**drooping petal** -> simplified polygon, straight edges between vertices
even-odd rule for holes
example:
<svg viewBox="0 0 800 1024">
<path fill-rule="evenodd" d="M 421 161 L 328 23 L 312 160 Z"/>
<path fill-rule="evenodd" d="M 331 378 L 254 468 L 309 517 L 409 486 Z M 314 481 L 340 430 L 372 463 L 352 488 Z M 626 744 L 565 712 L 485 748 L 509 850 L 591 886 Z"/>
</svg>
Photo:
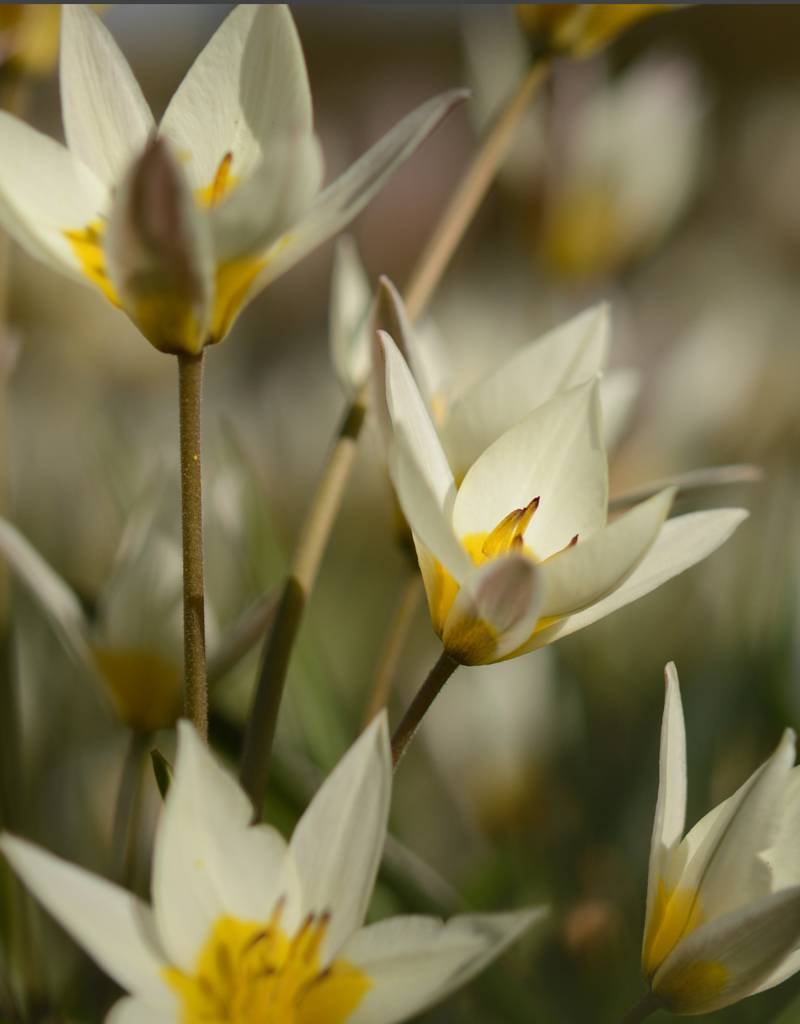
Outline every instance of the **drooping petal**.
<svg viewBox="0 0 800 1024">
<path fill-rule="evenodd" d="M 179 746 L 174 776 L 166 799 L 155 842 L 153 865 L 153 903 L 159 930 L 172 963 L 184 971 L 192 971 L 197 954 L 217 918 L 226 913 L 250 921 L 267 921 L 279 899 L 285 899 L 284 918 L 287 928 L 298 919 L 300 910 L 296 876 L 283 839 L 274 829 L 265 826 L 251 827 L 252 805 L 237 783 L 218 763 L 187 721 L 178 724 Z"/>
<path fill-rule="evenodd" d="M 48 911 L 122 988 L 139 996 L 155 1007 L 169 1010 L 174 1002 L 160 974 L 165 963 L 156 939 L 151 910 L 133 895 L 102 878 L 66 862 L 24 840 L 5 834 L 0 839 L 0 848 L 16 872 Z"/>
<path fill-rule="evenodd" d="M 441 507 L 427 476 L 421 468 L 409 443 L 401 432 L 391 441 L 388 453 L 389 471 L 403 512 L 414 534 L 459 583 L 472 571 L 473 564 L 454 534 L 447 513 L 449 509 Z"/>
<path fill-rule="evenodd" d="M 524 555 L 511 554 L 487 561 L 465 578 L 456 596 L 445 622 L 442 641 L 446 651 L 460 663 L 470 665 L 485 664 L 499 659 L 517 648 L 532 633 L 540 613 L 543 589 L 539 567 Z"/>
<path fill-rule="evenodd" d="M 332 953 L 362 924 L 372 892 L 385 841 L 391 792 L 391 758 L 386 714 L 380 714 L 366 729 L 322 785 L 292 835 L 290 850 L 299 873 L 306 912 L 319 914 L 329 910 L 331 917 L 323 958 Z"/>
<path fill-rule="evenodd" d="M 13 525 L 4 519 L 0 519 L 0 550 L 20 579 L 29 590 L 56 629 L 69 652 L 83 668 L 94 671 L 89 644 L 89 626 L 77 596 L 44 560 L 34 548 Z"/>
<path fill-rule="evenodd" d="M 112 1006 L 105 1018 L 104 1024 L 173 1024 L 175 1019 L 174 1012 L 159 1012 L 143 1001 L 135 998 L 123 998 Z"/>
<path fill-rule="evenodd" d="M 231 175 L 240 182 L 247 178 L 268 154 L 272 140 L 311 133 L 312 125 L 311 99 L 303 53 L 289 8 L 283 5 L 239 5 L 231 12 L 195 61 L 170 102 L 159 129 L 171 141 L 185 163 L 186 172 L 193 189 L 208 189 L 227 154 L 232 154 Z"/>
<path fill-rule="evenodd" d="M 492 531 L 502 519 L 515 509 L 524 508 L 536 497 L 540 497 L 540 504 L 525 533 L 525 543 L 539 560 L 547 557 L 566 546 L 575 535 L 590 533 L 605 524 L 607 499 L 607 461 L 601 438 L 601 418 L 597 382 L 592 381 L 559 395 L 540 406 L 486 449 L 468 472 L 459 489 L 453 511 L 454 528 L 459 537 Z"/>
<path fill-rule="evenodd" d="M 247 256 L 257 256 L 306 212 L 319 188 L 323 170 L 322 156 L 317 137 L 312 135 L 296 135 L 292 137 L 275 138 L 261 161 L 246 180 L 210 209 L 209 215 L 217 263 L 223 263 Z"/>
<path fill-rule="evenodd" d="M 341 951 L 341 956 L 361 969 L 373 984 L 347 1024 L 397 1024 L 419 1013 L 469 981 L 523 933 L 544 918 L 546 910 L 540 908 L 507 914 L 458 916 L 445 923 L 429 917 L 400 917 L 369 926 L 356 934 Z"/>
<path fill-rule="evenodd" d="M 62 31 L 60 65 L 60 90 L 65 134 L 69 149 L 111 189 L 118 184 L 131 162 L 143 149 L 154 128 L 152 113 L 130 68 L 111 34 L 98 16 L 85 5 L 65 4 L 62 8 Z"/>
<path fill-rule="evenodd" d="M 257 292 L 292 267 L 311 251 L 350 223 L 382 188 L 398 168 L 407 160 L 454 106 L 467 98 L 464 90 L 452 90 L 427 102 L 401 121 L 342 175 L 322 191 L 303 220 L 288 233 L 267 256 L 266 266 L 254 284 L 253 293 Z"/>
<path fill-rule="evenodd" d="M 348 394 L 354 394 L 364 385 L 369 375 L 371 365 L 370 310 L 373 299 L 373 293 L 354 239 L 346 234 L 337 241 L 334 256 L 329 315 L 329 337 L 332 363 L 340 383 Z"/>
<path fill-rule="evenodd" d="M 90 283 L 81 268 L 74 250 L 65 233 L 69 230 L 83 230 L 103 213 L 107 200 L 107 191 L 98 178 L 63 146 L 4 111 L 0 111 L 0 218 L 0 224 L 33 256 L 57 270 L 86 284 Z"/>
<path fill-rule="evenodd" d="M 662 721 L 658 795 L 652 833 L 649 863 L 646 918 L 644 931 L 646 948 L 647 938 L 653 927 L 653 915 L 659 884 L 663 884 L 666 864 L 681 840 L 685 824 L 687 788 L 686 747 L 685 726 L 678 677 L 674 663 L 669 663 L 665 670 L 665 703 Z"/>
<path fill-rule="evenodd" d="M 384 332 L 380 332 L 381 352 L 383 356 L 386 393 L 386 403 L 393 432 L 405 440 L 441 510 L 448 510 L 455 494 L 455 485 L 451 471 L 428 411 L 406 362 L 403 358 L 392 338 Z"/>
<path fill-rule="evenodd" d="M 198 354 L 208 341 L 214 296 L 214 256 L 209 222 L 198 209 L 182 170 L 163 139 L 153 139 L 135 162 L 115 195 L 109 216 L 104 248 L 108 275 L 125 310 L 149 341 L 160 351 L 176 354 Z"/>
<path fill-rule="evenodd" d="M 760 990 L 770 976 L 776 976 L 784 959 L 800 943 L 800 886 L 775 893 L 703 925 L 679 943 L 654 977 L 653 989 L 672 1012 L 688 1014 L 708 1013 L 723 1008 Z"/>
<path fill-rule="evenodd" d="M 524 347 L 510 359 L 461 395 L 453 402 L 442 429 L 442 441 L 456 476 L 462 477 L 485 449 L 535 409 L 559 393 L 595 377 L 604 367 L 607 356 L 610 334 L 608 305 L 602 303 L 581 313 Z"/>
<path fill-rule="evenodd" d="M 650 549 L 641 562 L 626 580 L 606 597 L 578 613 L 568 616 L 537 633 L 520 653 L 538 648 L 585 627 L 649 593 L 668 580 L 678 575 L 715 551 L 747 517 L 747 511 L 740 509 L 718 509 L 687 514 L 667 521 Z"/>
<path fill-rule="evenodd" d="M 559 616 L 576 611 L 604 597 L 628 575 L 652 546 L 664 523 L 676 492 L 670 488 L 642 503 L 618 518 L 608 526 L 598 530 L 540 566 L 544 596 L 541 612 L 542 617 Z"/>
</svg>

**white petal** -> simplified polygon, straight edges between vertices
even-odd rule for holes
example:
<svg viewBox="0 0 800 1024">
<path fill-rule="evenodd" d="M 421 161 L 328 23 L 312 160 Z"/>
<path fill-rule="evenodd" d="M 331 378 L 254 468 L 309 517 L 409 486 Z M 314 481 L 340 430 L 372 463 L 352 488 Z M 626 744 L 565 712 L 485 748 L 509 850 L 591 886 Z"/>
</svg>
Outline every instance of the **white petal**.
<svg viewBox="0 0 800 1024">
<path fill-rule="evenodd" d="M 149 143 L 140 157 L 135 161 L 115 195 L 109 215 L 104 247 L 108 275 L 127 313 L 154 346 L 164 352 L 197 354 L 207 341 L 214 296 L 214 256 L 209 220 L 197 207 L 182 169 L 164 141 L 158 138 Z"/>
<path fill-rule="evenodd" d="M 486 562 L 464 579 L 446 619 L 442 640 L 445 649 L 462 664 L 476 665 L 498 660 L 521 645 L 532 633 L 538 619 L 542 601 L 542 583 L 538 568 L 534 562 L 522 555 L 510 554 Z"/>
<path fill-rule="evenodd" d="M 607 450 L 611 450 L 617 446 L 630 421 L 633 410 L 641 391 L 641 376 L 637 371 L 629 369 L 612 370 L 602 378 L 600 385 L 600 394 L 603 417 L 604 442 Z"/>
<path fill-rule="evenodd" d="M 353 745 L 322 785 L 295 829 L 289 848 L 299 871 L 306 913 L 331 912 L 331 919 L 325 946 L 328 955 L 359 928 L 363 921 L 372 892 L 385 841 L 391 793 L 392 768 L 386 713 L 376 718 Z"/>
<path fill-rule="evenodd" d="M 151 111 L 129 66 L 112 36 L 99 17 L 85 5 L 65 4 L 62 8 L 62 28 L 60 66 L 60 88 L 65 135 L 69 149 L 111 189 L 117 184 L 130 163 L 142 150 L 154 128 Z"/>
<path fill-rule="evenodd" d="M 373 292 L 360 258 L 355 240 L 350 236 L 342 236 L 337 242 L 334 255 L 329 318 L 329 337 L 332 363 L 341 385 L 348 394 L 356 393 L 365 383 L 369 375 L 371 365 L 370 314 Z"/>
<path fill-rule="evenodd" d="M 766 987 L 765 981 L 779 971 L 783 960 L 800 943 L 800 887 L 773 894 L 702 926 L 680 942 L 654 977 L 653 990 L 665 1000 L 667 1007 L 675 1012 L 692 1014 L 707 1013 L 723 1008 Z"/>
<path fill-rule="evenodd" d="M 269 150 L 247 180 L 233 189 L 225 199 L 209 211 L 217 262 L 221 263 L 261 252 L 306 212 L 318 190 L 322 175 L 322 156 L 317 137 L 310 135 L 297 135 L 290 138 L 275 138 L 270 144 Z"/>
<path fill-rule="evenodd" d="M 567 617 L 538 633 L 526 649 L 532 650 L 575 632 L 642 597 L 703 559 L 717 549 L 747 517 L 747 511 L 739 509 L 719 509 L 687 514 L 667 521 L 650 550 L 623 584 L 602 600 L 573 615 Z"/>
<path fill-rule="evenodd" d="M 449 508 L 455 494 L 455 483 L 436 431 L 424 402 L 407 364 L 393 340 L 384 332 L 380 332 L 381 347 L 384 363 L 387 407 L 393 431 L 406 441 L 414 458 L 418 464 L 437 503 L 443 511 Z"/>
<path fill-rule="evenodd" d="M 542 617 L 559 616 L 571 613 L 599 600 L 619 585 L 641 560 L 654 543 L 665 521 L 675 494 L 675 489 L 668 489 L 619 517 L 608 526 L 597 531 L 540 566 L 545 594 L 541 611 Z"/>
<path fill-rule="evenodd" d="M 77 596 L 44 560 L 34 548 L 12 524 L 0 518 L 0 550 L 15 572 L 37 601 L 58 632 L 70 654 L 85 668 L 94 671 L 94 665 L 89 646 L 89 627 Z"/>
<path fill-rule="evenodd" d="M 773 888 L 778 889 L 800 884 L 800 858 L 796 855 L 800 845 L 800 767 L 795 767 L 790 775 L 785 799 L 780 816 L 780 826 L 774 842 L 763 856 L 770 869 Z"/>
<path fill-rule="evenodd" d="M 457 477 L 462 477 L 486 448 L 535 409 L 561 392 L 595 377 L 605 366 L 610 334 L 608 305 L 602 303 L 583 312 L 524 347 L 510 359 L 455 400 L 448 414 L 442 433 L 443 443 Z"/>
<path fill-rule="evenodd" d="M 537 909 L 506 914 L 457 916 L 446 923 L 428 917 L 399 917 L 362 929 L 338 954 L 364 971 L 372 985 L 347 1024 L 396 1024 L 413 1016 L 465 984 L 522 934 L 545 916 L 546 910 Z"/>
<path fill-rule="evenodd" d="M 292 267 L 308 253 L 350 223 L 383 187 L 398 168 L 409 158 L 452 108 L 466 97 L 464 90 L 452 90 L 427 102 L 406 117 L 319 195 L 308 214 L 279 244 L 254 286 L 254 291 L 261 289 Z"/>
<path fill-rule="evenodd" d="M 102 878 L 68 863 L 23 840 L 4 834 L 0 840 L 0 847 L 15 871 L 47 910 L 122 988 L 138 995 L 157 1007 L 170 1009 L 173 999 L 162 979 L 163 958 L 157 948 L 151 910 L 133 895 Z"/>
<path fill-rule="evenodd" d="M 663 880 L 667 862 L 682 838 L 685 822 L 687 789 L 686 747 L 685 726 L 678 678 L 674 663 L 669 663 L 665 670 L 665 703 L 662 721 L 658 795 L 652 833 L 648 876 L 647 909 L 644 935 L 649 935 L 653 910 L 659 883 Z"/>
<path fill-rule="evenodd" d="M 303 53 L 288 6 L 241 4 L 234 9 L 201 52 L 170 102 L 160 127 L 186 161 L 186 170 L 193 188 L 206 188 L 212 183 L 223 158 L 232 153 L 231 174 L 243 181 L 267 155 L 273 139 L 311 133 L 312 123 L 311 101 Z"/>
<path fill-rule="evenodd" d="M 104 1024 L 174 1024 L 175 1018 L 175 1012 L 159 1012 L 147 1003 L 135 998 L 123 998 L 112 1006 L 105 1018 Z"/>
<path fill-rule="evenodd" d="M 540 406 L 488 448 L 468 472 L 458 491 L 453 512 L 453 523 L 458 536 L 490 532 L 513 510 L 526 507 L 536 496 L 542 500 L 525 533 L 525 544 L 532 549 L 537 559 L 545 558 L 566 546 L 576 534 L 587 534 L 605 524 L 607 499 L 607 463 L 601 437 L 601 418 L 597 382 L 593 381 L 559 395 Z"/>
<path fill-rule="evenodd" d="M 33 256 L 54 268 L 87 284 L 72 247 L 64 234 L 65 230 L 82 230 L 98 218 L 106 206 L 107 190 L 88 168 L 79 161 L 63 146 L 5 112 L 0 110 L 0 150 L 3 155 L 0 161 L 0 224 Z"/>
<path fill-rule="evenodd" d="M 391 442 L 388 454 L 389 470 L 402 510 L 414 534 L 459 583 L 472 571 L 474 565 L 454 534 L 447 513 L 447 508 L 442 509 L 429 481 L 405 437 L 399 433 Z"/>
<path fill-rule="evenodd" d="M 172 961 L 183 970 L 192 971 L 197 955 L 217 917 L 225 913 L 253 921 L 267 921 L 279 899 L 286 898 L 285 919 L 288 929 L 299 916 L 297 884 L 283 838 L 273 829 L 263 826 L 251 828 L 252 805 L 233 777 L 219 765 L 187 721 L 179 724 L 179 745 L 175 772 L 164 807 L 156 838 L 153 863 L 153 900 L 159 931 Z"/>
</svg>

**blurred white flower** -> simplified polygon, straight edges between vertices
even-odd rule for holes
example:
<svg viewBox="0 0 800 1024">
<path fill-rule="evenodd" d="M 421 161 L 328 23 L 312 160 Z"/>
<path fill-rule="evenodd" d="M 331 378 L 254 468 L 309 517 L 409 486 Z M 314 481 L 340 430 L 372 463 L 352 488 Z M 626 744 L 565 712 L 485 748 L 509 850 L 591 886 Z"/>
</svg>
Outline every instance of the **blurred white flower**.
<svg viewBox="0 0 800 1024">
<path fill-rule="evenodd" d="M 684 836 L 687 792 L 685 730 L 678 680 L 674 664 L 666 668 L 666 697 L 662 729 L 659 791 L 652 837 L 642 967 L 654 995 L 672 1012 L 690 1015 L 711 1012 L 782 982 L 800 968 L 800 869 L 797 858 L 797 826 L 800 807 L 800 769 L 794 767 L 795 735 L 787 729 L 773 755 L 729 798 L 705 816 Z"/>
<path fill-rule="evenodd" d="M 434 629 L 448 654 L 458 663 L 481 664 L 521 655 L 577 630 L 646 593 L 708 555 L 720 545 L 746 517 L 744 510 L 728 509 L 683 515 L 665 523 L 676 489 L 669 487 L 607 523 L 608 485 L 598 383 L 596 378 L 560 392 L 490 442 L 472 463 L 459 486 L 408 365 L 389 336 L 382 333 L 380 349 L 385 366 L 385 418 L 390 471 L 400 503 L 413 532 Z"/>
<path fill-rule="evenodd" d="M 0 222 L 36 257 L 83 283 L 91 283 L 127 312 L 154 345 L 163 351 L 195 353 L 225 336 L 241 309 L 254 295 L 354 217 L 465 93 L 455 90 L 433 99 L 403 120 L 336 181 L 319 193 L 323 165 L 312 123 L 311 99 L 302 51 L 288 7 L 276 5 L 240 5 L 226 19 L 194 63 L 171 102 L 157 130 L 175 156 L 149 165 L 149 176 L 127 172 L 156 130 L 152 114 L 128 65 L 103 23 L 85 6 L 64 6 L 61 63 L 61 97 L 67 149 L 8 114 L 0 113 L 0 138 L 5 156 L 0 167 Z M 158 272 L 167 256 L 181 261 L 164 280 Z"/>
<path fill-rule="evenodd" d="M 445 922 L 420 916 L 400 918 L 362 927 L 379 866 L 387 828 L 392 774 L 385 714 L 380 716 L 364 733 L 319 790 L 288 843 L 272 826 L 251 826 L 252 806 L 236 782 L 219 766 L 188 723 L 180 723 L 176 769 L 157 832 L 153 861 L 152 910 L 127 892 L 6 833 L 0 844 L 11 864 L 41 902 L 130 996 L 118 1001 L 106 1019 L 114 1024 L 220 1021 L 289 1024 L 393 1024 L 414 1015 L 468 981 L 545 914 L 541 908 L 505 914 L 462 915 Z"/>
<path fill-rule="evenodd" d="M 636 22 L 658 13 L 674 10 L 679 5 L 650 3 L 640 4 L 621 3 L 597 4 L 534 3 L 514 5 L 521 25 L 531 35 L 534 46 L 540 48 L 547 54 L 565 54 L 577 57 L 588 56 L 609 43 L 618 35 Z"/>
</svg>

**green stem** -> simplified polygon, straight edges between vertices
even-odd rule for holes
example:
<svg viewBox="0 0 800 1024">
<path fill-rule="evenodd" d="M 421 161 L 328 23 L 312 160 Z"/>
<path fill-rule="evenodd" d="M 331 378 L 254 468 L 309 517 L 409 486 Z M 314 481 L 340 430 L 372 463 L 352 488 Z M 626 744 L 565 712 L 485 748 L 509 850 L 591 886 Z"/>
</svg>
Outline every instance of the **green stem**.
<svg viewBox="0 0 800 1024">
<path fill-rule="evenodd" d="M 444 649 L 393 734 L 391 743 L 393 764 L 396 769 L 408 746 L 418 729 L 423 718 L 459 664 Z"/>
<path fill-rule="evenodd" d="M 659 1009 L 663 1009 L 663 1005 L 654 993 L 650 992 L 629 1011 L 622 1020 L 620 1024 L 639 1024 Z"/>
<path fill-rule="evenodd" d="M 392 616 L 375 671 L 361 727 L 365 728 L 382 709 L 388 705 L 394 678 L 411 629 L 423 590 L 418 571 L 414 565 L 411 574 L 403 586 L 403 590 Z"/>
<path fill-rule="evenodd" d="M 198 355 L 178 354 L 179 378 L 180 449 L 181 477 L 183 564 L 184 678 L 184 709 L 186 717 L 193 723 L 202 739 L 208 740 L 208 706 L 205 643 L 201 461 L 201 417 L 203 352 Z"/>
<path fill-rule="evenodd" d="M 113 869 L 121 884 L 132 888 L 135 861 L 135 851 L 141 807 L 143 770 L 143 757 L 149 745 L 150 738 L 147 734 L 131 731 L 122 767 L 112 829 L 112 849 Z"/>
</svg>

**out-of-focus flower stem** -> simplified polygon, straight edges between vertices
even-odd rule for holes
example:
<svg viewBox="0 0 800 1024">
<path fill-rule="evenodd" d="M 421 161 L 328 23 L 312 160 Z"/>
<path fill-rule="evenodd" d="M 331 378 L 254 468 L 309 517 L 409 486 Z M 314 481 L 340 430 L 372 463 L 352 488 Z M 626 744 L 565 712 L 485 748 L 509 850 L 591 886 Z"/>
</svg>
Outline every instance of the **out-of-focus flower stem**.
<svg viewBox="0 0 800 1024">
<path fill-rule="evenodd" d="M 396 769 L 407 748 L 425 715 L 444 686 L 459 665 L 447 652 L 443 650 L 393 734 L 391 743 L 393 764 Z"/>
<path fill-rule="evenodd" d="M 408 574 L 388 627 L 374 675 L 362 724 L 364 729 L 380 711 L 387 705 L 399 661 L 423 591 L 419 574 L 415 568 Z"/>
<path fill-rule="evenodd" d="M 639 1024 L 658 1010 L 663 1009 L 663 1005 L 659 999 L 651 992 L 625 1015 L 620 1024 Z"/>
<path fill-rule="evenodd" d="M 271 751 L 289 660 L 305 607 L 314 582 L 347 484 L 367 406 L 369 389 L 364 385 L 348 407 L 328 457 L 293 556 L 278 611 L 267 634 L 254 701 L 246 729 L 240 775 L 242 784 L 252 800 L 257 818 L 260 814 L 267 783 Z M 407 312 L 412 322 L 421 316 L 453 254 L 487 192 L 509 148 L 519 121 L 547 75 L 547 65 L 541 62 L 530 69 L 490 127 L 423 252 L 405 295 Z"/>
<path fill-rule="evenodd" d="M 151 737 L 143 732 L 131 731 L 122 766 L 112 828 L 112 852 L 113 868 L 121 884 L 128 888 L 134 888 L 135 854 L 141 810 L 144 756 L 149 747 Z"/>
<path fill-rule="evenodd" d="M 205 641 L 201 460 L 201 416 L 203 355 L 178 354 L 182 531 L 183 557 L 184 685 L 184 712 L 204 740 L 208 734 L 208 706 Z"/>
</svg>

